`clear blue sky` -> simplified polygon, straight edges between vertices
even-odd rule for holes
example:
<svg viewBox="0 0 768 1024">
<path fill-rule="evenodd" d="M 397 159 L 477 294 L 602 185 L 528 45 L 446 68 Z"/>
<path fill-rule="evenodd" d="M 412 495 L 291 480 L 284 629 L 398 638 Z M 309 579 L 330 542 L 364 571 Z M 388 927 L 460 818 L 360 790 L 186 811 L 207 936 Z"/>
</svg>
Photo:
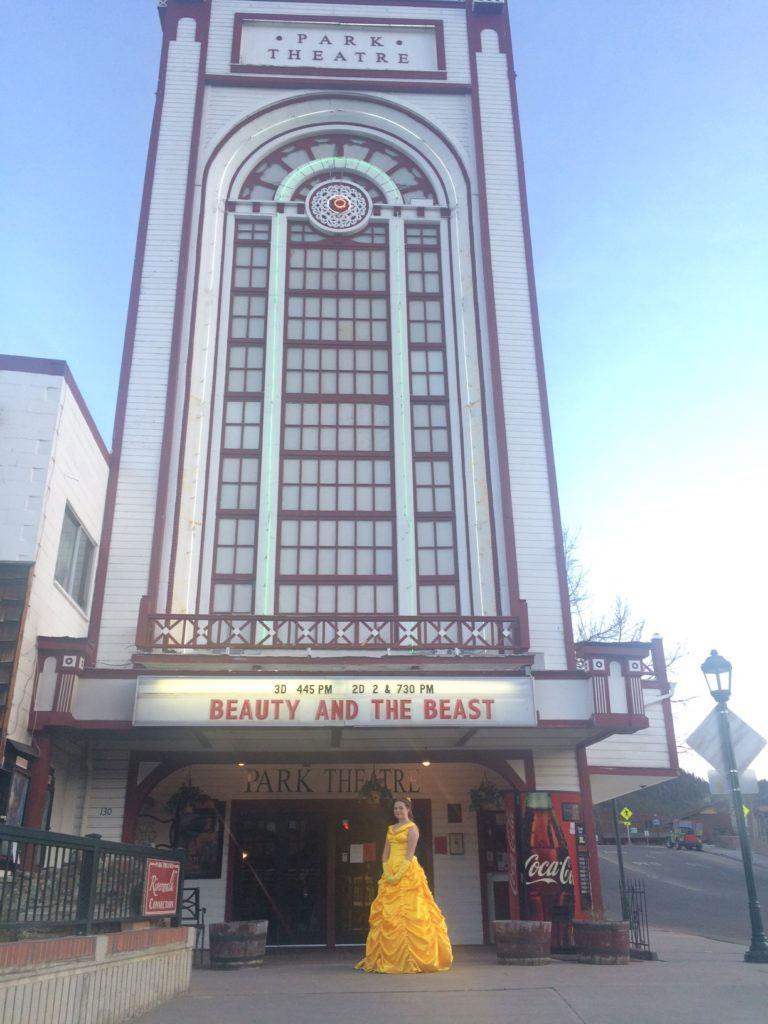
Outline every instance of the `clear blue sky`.
<svg viewBox="0 0 768 1024">
<path fill-rule="evenodd" d="M 621 592 L 653 631 L 690 652 L 677 666 L 676 714 L 681 738 L 710 710 L 697 666 L 712 645 L 735 662 L 733 709 L 768 735 L 768 657 L 764 608 L 768 353 L 768 77 L 765 54 L 768 6 L 763 0 L 519 0 L 511 8 L 536 272 L 563 519 L 578 533 L 596 608 Z M 154 0 L 94 4 L 87 0 L 43 0 L 4 8 L 5 55 L 0 70 L 4 154 L 1 176 L 3 351 L 67 359 L 106 439 L 110 438 L 160 40 Z M 768 754 L 757 765 L 768 775 Z"/>
</svg>

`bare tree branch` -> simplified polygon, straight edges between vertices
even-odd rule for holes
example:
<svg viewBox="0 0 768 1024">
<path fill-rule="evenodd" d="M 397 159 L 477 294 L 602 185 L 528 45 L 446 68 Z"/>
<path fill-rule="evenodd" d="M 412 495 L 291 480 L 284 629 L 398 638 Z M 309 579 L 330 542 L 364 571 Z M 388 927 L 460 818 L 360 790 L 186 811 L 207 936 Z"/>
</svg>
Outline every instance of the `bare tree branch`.
<svg viewBox="0 0 768 1024">
<path fill-rule="evenodd" d="M 563 528 L 563 541 L 568 589 L 570 606 L 576 639 L 580 641 L 587 639 L 588 628 L 585 620 L 589 600 L 587 582 L 587 572 L 578 556 L 578 534 Z"/>
<path fill-rule="evenodd" d="M 665 647 L 665 662 L 667 670 L 668 670 L 677 662 L 688 654 L 688 649 L 683 646 L 679 641 L 668 651 Z"/>
<path fill-rule="evenodd" d="M 624 597 L 617 595 L 609 612 L 596 616 L 592 612 L 588 584 L 588 571 L 584 566 L 579 555 L 578 546 L 579 535 L 565 528 L 563 532 L 563 541 L 569 597 L 575 638 L 578 642 L 632 642 L 641 640 L 646 628 L 646 620 L 633 618 L 631 607 Z M 668 669 L 687 652 L 678 644 L 669 652 L 665 652 L 666 665 Z"/>
</svg>

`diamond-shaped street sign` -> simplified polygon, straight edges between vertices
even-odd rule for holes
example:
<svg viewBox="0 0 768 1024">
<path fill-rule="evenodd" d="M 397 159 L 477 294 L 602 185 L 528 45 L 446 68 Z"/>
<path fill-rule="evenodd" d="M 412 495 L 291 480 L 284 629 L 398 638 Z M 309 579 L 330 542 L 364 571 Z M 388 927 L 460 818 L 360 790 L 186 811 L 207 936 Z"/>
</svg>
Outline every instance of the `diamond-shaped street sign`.
<svg viewBox="0 0 768 1024">
<path fill-rule="evenodd" d="M 716 707 L 687 739 L 687 744 L 718 771 L 724 774 L 728 771 L 721 745 L 718 718 L 720 712 Z M 741 772 L 751 764 L 766 744 L 766 740 L 735 714 L 728 709 L 728 718 L 737 769 Z"/>
<path fill-rule="evenodd" d="M 745 819 L 750 813 L 750 809 L 747 805 L 742 805 L 742 808 Z"/>
<path fill-rule="evenodd" d="M 619 813 L 623 820 L 628 824 L 631 819 L 633 815 L 632 810 L 625 806 Z"/>
</svg>

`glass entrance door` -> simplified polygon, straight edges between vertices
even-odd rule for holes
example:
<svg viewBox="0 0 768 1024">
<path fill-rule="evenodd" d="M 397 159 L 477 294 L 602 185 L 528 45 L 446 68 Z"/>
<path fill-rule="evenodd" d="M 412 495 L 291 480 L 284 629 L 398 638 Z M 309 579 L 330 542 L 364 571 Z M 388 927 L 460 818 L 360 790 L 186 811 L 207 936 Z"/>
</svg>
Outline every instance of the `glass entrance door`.
<svg viewBox="0 0 768 1024">
<path fill-rule="evenodd" d="M 268 945 L 314 945 L 364 943 L 367 935 L 370 906 L 376 894 L 387 827 L 393 821 L 390 806 L 372 806 L 359 799 L 323 801 L 233 801 L 229 869 L 229 920 L 268 920 Z M 421 834 L 417 855 L 432 886 L 431 809 L 429 800 L 414 800 L 414 816 Z"/>
<path fill-rule="evenodd" d="M 309 945 L 326 943 L 326 816 L 324 812 L 286 806 L 273 809 L 261 804 L 252 809 L 240 809 L 234 827 L 232 878 L 231 920 L 268 919 L 267 943 L 271 945 Z"/>
<path fill-rule="evenodd" d="M 393 823 L 390 805 L 373 807 L 358 800 L 340 806 L 333 814 L 335 873 L 335 940 L 337 944 L 356 943 L 364 944 L 367 936 L 370 906 L 376 896 L 378 884 L 382 871 L 382 855 L 388 825 Z M 431 806 L 429 800 L 414 800 L 414 817 L 420 829 L 420 838 L 417 856 L 432 886 L 431 822 Z"/>
<path fill-rule="evenodd" d="M 335 871 L 335 896 L 336 942 L 340 944 L 366 943 L 370 905 L 375 897 L 382 868 L 382 856 L 386 831 L 390 818 L 382 809 L 369 806 L 359 801 L 360 807 L 350 804 L 342 804 L 333 816 Z"/>
</svg>

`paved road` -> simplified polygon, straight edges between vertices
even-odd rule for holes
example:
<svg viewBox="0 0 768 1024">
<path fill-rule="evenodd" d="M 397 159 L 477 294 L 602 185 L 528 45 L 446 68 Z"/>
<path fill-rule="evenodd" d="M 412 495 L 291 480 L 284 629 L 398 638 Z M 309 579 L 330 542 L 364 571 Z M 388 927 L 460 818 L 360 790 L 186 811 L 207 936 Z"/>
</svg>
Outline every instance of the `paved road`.
<svg viewBox="0 0 768 1024">
<path fill-rule="evenodd" d="M 623 847 L 626 874 L 645 880 L 650 926 L 731 941 L 749 941 L 749 920 L 742 862 L 705 851 L 679 851 L 662 847 L 635 844 Z M 619 913 L 617 853 L 614 846 L 600 846 L 599 851 L 605 903 L 612 913 Z M 764 921 L 768 926 L 768 868 L 756 867 L 755 872 Z"/>
</svg>

